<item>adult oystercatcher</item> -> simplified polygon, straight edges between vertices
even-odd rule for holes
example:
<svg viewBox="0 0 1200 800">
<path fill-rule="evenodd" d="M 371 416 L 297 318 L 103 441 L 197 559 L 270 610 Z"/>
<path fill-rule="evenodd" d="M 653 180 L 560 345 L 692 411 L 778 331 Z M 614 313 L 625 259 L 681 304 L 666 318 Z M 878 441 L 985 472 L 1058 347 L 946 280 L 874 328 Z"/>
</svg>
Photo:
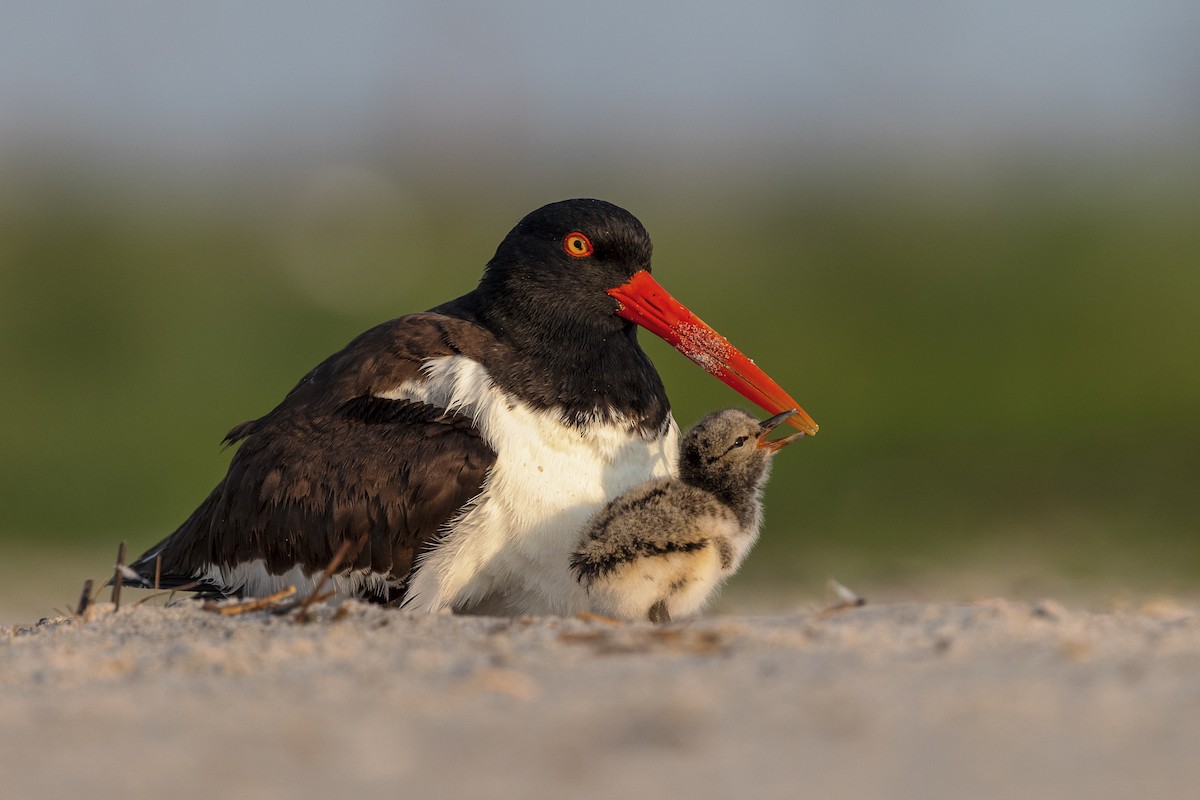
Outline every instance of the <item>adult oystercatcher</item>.
<svg viewBox="0 0 1200 800">
<path fill-rule="evenodd" d="M 723 581 L 736 572 L 758 537 L 762 519 L 761 490 L 767 479 L 772 455 L 805 433 L 769 440 L 767 435 L 797 412 L 786 411 L 761 422 L 740 409 L 727 409 L 706 416 L 686 433 L 680 445 L 679 477 L 649 480 L 614 499 L 588 523 L 570 563 L 578 581 L 588 590 L 593 611 L 629 621 L 665 622 L 699 612 Z"/>
<path fill-rule="evenodd" d="M 529 214 L 503 239 L 476 289 L 427 312 L 407 315 L 370 329 L 313 369 L 267 415 L 234 427 L 224 441 L 240 444 L 222 481 L 178 529 L 131 564 L 146 586 L 175 587 L 197 583 L 200 589 L 232 596 L 260 596 L 289 586 L 309 590 L 344 542 L 354 543 L 332 583 L 338 593 L 421 608 L 498 613 L 573 613 L 587 608 L 587 595 L 566 566 L 584 523 L 609 500 L 649 478 L 674 475 L 678 435 L 659 376 L 637 342 L 635 324 L 645 326 L 750 400 L 774 413 L 799 406 L 737 349 L 674 299 L 650 277 L 651 241 L 642 224 L 630 213 L 605 201 L 577 199 L 550 204 Z M 818 427 L 801 411 L 791 421 L 809 434 Z"/>
</svg>

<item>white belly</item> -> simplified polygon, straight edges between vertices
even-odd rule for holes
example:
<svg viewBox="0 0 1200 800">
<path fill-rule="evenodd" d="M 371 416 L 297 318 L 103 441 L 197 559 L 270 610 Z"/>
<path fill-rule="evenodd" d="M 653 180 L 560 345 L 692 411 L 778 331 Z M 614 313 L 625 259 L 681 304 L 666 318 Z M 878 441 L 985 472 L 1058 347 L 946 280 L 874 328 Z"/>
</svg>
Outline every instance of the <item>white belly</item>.
<svg viewBox="0 0 1200 800">
<path fill-rule="evenodd" d="M 630 431 L 627 423 L 592 424 L 585 430 L 565 426 L 554 412 L 533 412 L 493 385 L 483 366 L 460 355 L 429 360 L 424 366 L 428 381 L 412 381 L 379 396 L 425 402 L 471 417 L 498 458 L 480 494 L 449 527 L 438 548 L 422 555 L 409 588 L 409 606 L 433 611 L 447 608 L 505 613 L 572 614 L 589 608 L 587 594 L 568 568 L 568 559 L 587 520 L 611 499 L 646 479 L 677 475 L 678 429 L 672 418 L 661 436 L 648 440 Z"/>
</svg>

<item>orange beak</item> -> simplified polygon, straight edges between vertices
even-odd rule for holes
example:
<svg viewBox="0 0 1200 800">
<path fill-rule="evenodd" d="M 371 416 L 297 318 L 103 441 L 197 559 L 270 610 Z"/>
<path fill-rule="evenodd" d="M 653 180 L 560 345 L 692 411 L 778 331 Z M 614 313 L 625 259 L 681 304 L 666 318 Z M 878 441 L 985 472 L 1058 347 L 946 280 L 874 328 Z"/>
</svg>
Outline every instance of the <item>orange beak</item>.
<svg viewBox="0 0 1200 800">
<path fill-rule="evenodd" d="M 673 297 L 645 271 L 641 269 L 627 283 L 606 291 L 619 303 L 617 315 L 645 328 L 666 341 L 690 359 L 749 400 L 772 414 L 795 411 L 786 421 L 790 425 L 809 435 L 817 433 L 819 427 L 781 387 L 733 345 Z"/>
</svg>

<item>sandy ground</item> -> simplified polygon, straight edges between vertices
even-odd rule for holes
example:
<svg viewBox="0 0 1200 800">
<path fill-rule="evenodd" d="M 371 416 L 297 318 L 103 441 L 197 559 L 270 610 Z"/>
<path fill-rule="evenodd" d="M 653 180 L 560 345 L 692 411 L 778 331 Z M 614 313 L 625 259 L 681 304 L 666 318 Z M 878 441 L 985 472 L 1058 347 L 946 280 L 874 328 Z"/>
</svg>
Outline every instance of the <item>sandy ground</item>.
<svg viewBox="0 0 1200 800">
<path fill-rule="evenodd" d="M 1046 603 L 991 601 L 967 604 L 893 604 L 763 617 L 716 617 L 662 627 L 559 618 L 507 619 L 420 615 L 351 603 L 323 606 L 308 624 L 265 612 L 225 618 L 196 606 L 101 608 L 87 621 L 60 619 L 0 629 L 0 770 L 5 798 L 77 797 L 268 798 L 370 796 L 636 797 L 1072 798 L 1195 797 L 1200 781 L 1200 618 L 1194 609 L 1167 603 L 1120 614 L 1092 614 Z"/>
</svg>

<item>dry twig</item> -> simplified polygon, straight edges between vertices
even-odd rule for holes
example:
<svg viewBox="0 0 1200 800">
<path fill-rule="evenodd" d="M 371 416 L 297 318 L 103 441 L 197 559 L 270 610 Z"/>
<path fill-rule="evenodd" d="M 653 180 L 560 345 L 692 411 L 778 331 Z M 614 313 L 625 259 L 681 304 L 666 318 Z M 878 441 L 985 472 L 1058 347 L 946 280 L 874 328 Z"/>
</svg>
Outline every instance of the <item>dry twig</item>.
<svg viewBox="0 0 1200 800">
<path fill-rule="evenodd" d="M 124 565 L 126 542 L 123 541 L 119 544 L 112 582 L 112 589 L 111 600 L 114 605 L 114 613 L 119 610 L 121 590 L 122 589 L 125 576 L 123 569 Z"/>
<path fill-rule="evenodd" d="M 297 594 L 297 588 L 293 585 L 273 594 L 264 597 L 252 598 L 230 605 L 221 605 L 212 601 L 204 604 L 203 609 L 207 611 L 212 611 L 224 616 L 237 615 L 262 610 L 279 610 L 274 607 Z M 286 610 L 290 610 L 296 604 L 290 603 L 286 605 Z"/>
<path fill-rule="evenodd" d="M 82 617 L 91 603 L 92 597 L 91 593 L 94 581 L 90 578 L 84 581 L 82 590 L 75 612 L 76 617 Z"/>
<path fill-rule="evenodd" d="M 296 621 L 305 622 L 309 621 L 308 611 L 313 604 L 333 596 L 334 592 L 322 594 L 322 590 L 350 551 L 351 543 L 345 539 L 323 572 L 320 579 L 311 592 L 301 603 Z M 367 534 L 362 534 L 355 546 L 356 555 L 364 547 L 367 541 Z"/>
</svg>

